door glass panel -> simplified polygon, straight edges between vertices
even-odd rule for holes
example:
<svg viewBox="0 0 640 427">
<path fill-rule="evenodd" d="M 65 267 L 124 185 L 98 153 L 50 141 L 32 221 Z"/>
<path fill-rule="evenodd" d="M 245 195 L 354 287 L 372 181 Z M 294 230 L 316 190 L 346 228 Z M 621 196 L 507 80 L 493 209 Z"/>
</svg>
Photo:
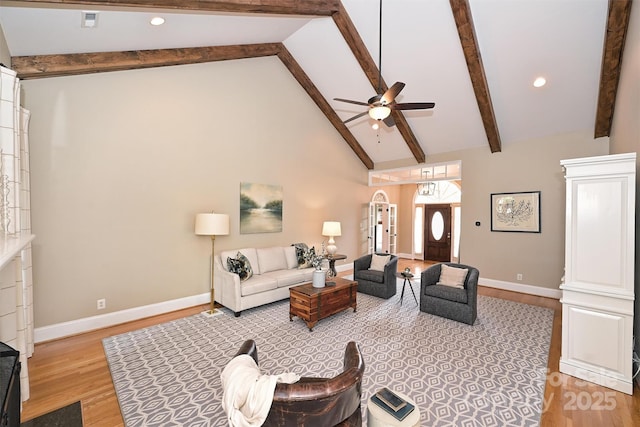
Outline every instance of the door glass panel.
<svg viewBox="0 0 640 427">
<path fill-rule="evenodd" d="M 462 207 L 458 206 L 454 208 L 454 231 L 453 229 L 454 241 L 453 255 L 457 262 L 459 258 L 459 252 L 460 234 L 461 224 L 460 220 L 461 216 L 461 208 Z"/>
<path fill-rule="evenodd" d="M 432 217 L 431 226 L 431 230 L 433 238 L 438 241 L 442 238 L 444 231 L 444 219 L 441 212 L 436 211 Z"/>
<path fill-rule="evenodd" d="M 382 235 L 383 229 L 383 207 L 380 205 L 376 205 L 376 220 L 375 243 L 375 252 L 383 252 L 383 233 Z"/>
<path fill-rule="evenodd" d="M 421 254 L 423 250 L 422 248 L 423 230 L 423 210 L 422 206 L 416 206 L 415 212 L 414 225 L 414 250 L 416 254 Z"/>
</svg>

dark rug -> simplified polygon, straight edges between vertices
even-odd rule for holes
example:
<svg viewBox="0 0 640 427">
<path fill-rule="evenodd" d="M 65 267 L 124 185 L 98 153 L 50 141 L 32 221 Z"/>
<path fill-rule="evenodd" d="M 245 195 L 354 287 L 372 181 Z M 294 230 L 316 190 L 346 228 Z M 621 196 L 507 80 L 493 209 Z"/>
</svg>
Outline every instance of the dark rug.
<svg viewBox="0 0 640 427">
<path fill-rule="evenodd" d="M 28 421 L 21 423 L 21 427 L 83 427 L 81 405 L 79 401 L 59 409 L 48 413 Z"/>
</svg>

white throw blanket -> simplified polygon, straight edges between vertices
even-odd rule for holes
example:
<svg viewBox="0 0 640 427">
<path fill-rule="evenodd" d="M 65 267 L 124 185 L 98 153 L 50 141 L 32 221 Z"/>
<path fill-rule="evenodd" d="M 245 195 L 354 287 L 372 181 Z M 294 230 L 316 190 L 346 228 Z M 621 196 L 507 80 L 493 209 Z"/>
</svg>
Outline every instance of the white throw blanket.
<svg viewBox="0 0 640 427">
<path fill-rule="evenodd" d="M 244 354 L 235 357 L 228 363 L 221 375 L 223 393 L 222 406 L 226 413 L 230 426 L 237 427 L 250 427 L 262 425 L 268 415 L 273 399 L 274 392 L 277 382 L 294 383 L 298 381 L 300 376 L 294 373 L 288 373 L 277 375 L 261 375 L 259 368 L 251 356 Z"/>
</svg>

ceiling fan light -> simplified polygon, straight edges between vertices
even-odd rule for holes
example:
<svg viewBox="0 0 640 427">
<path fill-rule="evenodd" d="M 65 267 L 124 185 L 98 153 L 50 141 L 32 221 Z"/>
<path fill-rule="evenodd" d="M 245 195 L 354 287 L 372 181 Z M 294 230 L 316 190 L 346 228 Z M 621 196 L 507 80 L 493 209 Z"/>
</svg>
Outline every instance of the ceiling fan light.
<svg viewBox="0 0 640 427">
<path fill-rule="evenodd" d="M 370 109 L 369 112 L 370 117 L 375 120 L 383 120 L 388 117 L 391 113 L 391 109 L 389 107 L 383 106 L 375 106 Z"/>
</svg>

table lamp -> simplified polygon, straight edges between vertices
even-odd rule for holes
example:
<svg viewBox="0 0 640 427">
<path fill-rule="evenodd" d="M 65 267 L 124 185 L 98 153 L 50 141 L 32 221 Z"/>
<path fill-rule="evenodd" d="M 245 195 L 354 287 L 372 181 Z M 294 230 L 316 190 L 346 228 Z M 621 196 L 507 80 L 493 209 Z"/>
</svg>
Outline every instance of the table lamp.
<svg viewBox="0 0 640 427">
<path fill-rule="evenodd" d="M 322 235 L 329 237 L 328 245 L 326 249 L 329 255 L 335 255 L 337 248 L 335 242 L 334 237 L 341 236 L 341 223 L 336 221 L 325 221 L 323 224 Z"/>
<path fill-rule="evenodd" d="M 203 312 L 204 315 L 211 316 L 223 313 L 214 308 L 214 244 L 216 235 L 229 235 L 229 216 L 225 214 L 218 214 L 211 212 L 213 213 L 202 213 L 196 215 L 195 226 L 195 235 L 202 235 L 211 236 L 212 247 L 210 269 L 210 276 L 211 280 L 210 287 L 211 298 L 210 305 L 210 310 Z"/>
</svg>

